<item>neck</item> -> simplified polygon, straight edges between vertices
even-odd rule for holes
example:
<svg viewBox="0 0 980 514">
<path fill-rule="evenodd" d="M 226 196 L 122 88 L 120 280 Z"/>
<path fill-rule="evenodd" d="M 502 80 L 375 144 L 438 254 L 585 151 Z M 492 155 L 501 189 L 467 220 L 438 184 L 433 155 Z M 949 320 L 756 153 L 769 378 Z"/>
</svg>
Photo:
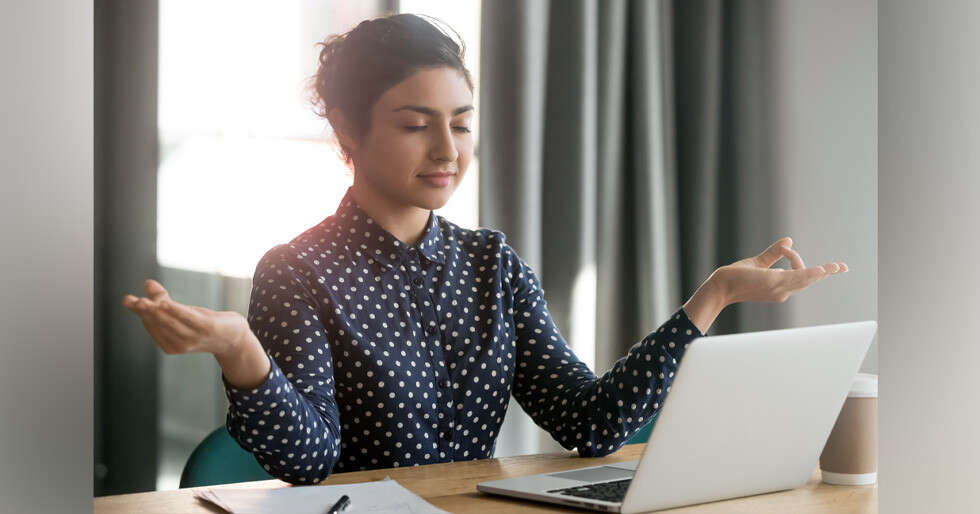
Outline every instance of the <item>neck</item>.
<svg viewBox="0 0 980 514">
<path fill-rule="evenodd" d="M 400 241 L 409 246 L 414 246 L 423 237 L 430 214 L 430 210 L 403 203 L 387 196 L 362 180 L 358 180 L 359 175 L 355 175 L 352 191 L 353 198 L 358 204 L 371 218 Z"/>
</svg>

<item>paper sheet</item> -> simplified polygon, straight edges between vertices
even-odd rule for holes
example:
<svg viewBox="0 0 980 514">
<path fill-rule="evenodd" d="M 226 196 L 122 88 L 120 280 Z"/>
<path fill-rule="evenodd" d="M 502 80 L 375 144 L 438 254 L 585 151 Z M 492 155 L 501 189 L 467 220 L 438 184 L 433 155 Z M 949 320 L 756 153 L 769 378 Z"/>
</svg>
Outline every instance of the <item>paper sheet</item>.
<svg viewBox="0 0 980 514">
<path fill-rule="evenodd" d="M 232 514 L 265 514 L 269 513 L 324 514 L 344 493 L 350 497 L 351 505 L 343 513 L 348 514 L 387 513 L 432 514 L 450 514 L 437 508 L 386 476 L 385 480 L 352 484 L 299 486 L 271 489 L 204 489 L 196 491 L 194 496 L 214 504 Z"/>
</svg>

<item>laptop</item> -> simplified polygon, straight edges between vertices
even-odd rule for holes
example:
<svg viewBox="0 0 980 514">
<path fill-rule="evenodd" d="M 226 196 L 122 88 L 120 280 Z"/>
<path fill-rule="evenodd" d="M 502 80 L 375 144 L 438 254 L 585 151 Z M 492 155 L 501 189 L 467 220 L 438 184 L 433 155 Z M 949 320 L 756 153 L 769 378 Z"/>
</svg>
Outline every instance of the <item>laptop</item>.
<svg viewBox="0 0 980 514">
<path fill-rule="evenodd" d="M 687 348 L 640 460 L 478 483 L 478 491 L 608 512 L 637 513 L 796 488 L 808 482 L 878 327 L 875 321 L 857 322 L 697 338 Z"/>
</svg>

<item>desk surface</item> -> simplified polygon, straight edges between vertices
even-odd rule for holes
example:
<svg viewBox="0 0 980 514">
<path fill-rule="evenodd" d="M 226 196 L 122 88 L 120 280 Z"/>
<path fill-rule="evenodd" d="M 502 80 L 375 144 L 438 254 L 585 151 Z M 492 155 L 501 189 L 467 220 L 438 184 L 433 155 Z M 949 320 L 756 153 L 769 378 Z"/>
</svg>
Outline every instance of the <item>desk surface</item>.
<svg viewBox="0 0 980 514">
<path fill-rule="evenodd" d="M 321 484 L 330 485 L 378 480 L 388 476 L 436 506 L 453 513 L 500 512 L 532 513 L 547 512 L 587 512 L 560 506 L 490 495 L 476 491 L 477 482 L 639 459 L 645 444 L 626 445 L 614 454 L 601 458 L 580 458 L 573 452 L 521 456 L 343 473 L 331 476 Z M 665 513 L 686 514 L 742 513 L 763 514 L 852 513 L 877 514 L 877 486 L 834 486 L 820 482 L 819 469 L 815 469 L 810 481 L 797 489 L 660 511 Z M 94 501 L 94 512 L 99 514 L 122 513 L 212 513 L 220 510 L 194 498 L 192 488 L 176 490 L 97 497 Z M 220 488 L 276 488 L 290 485 L 278 479 L 213 486 Z"/>
</svg>

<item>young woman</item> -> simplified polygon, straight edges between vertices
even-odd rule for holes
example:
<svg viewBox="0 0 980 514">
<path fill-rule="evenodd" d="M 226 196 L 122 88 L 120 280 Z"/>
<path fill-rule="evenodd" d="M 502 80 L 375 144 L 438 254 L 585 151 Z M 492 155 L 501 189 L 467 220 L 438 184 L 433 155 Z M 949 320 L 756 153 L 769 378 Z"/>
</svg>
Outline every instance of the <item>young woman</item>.
<svg viewBox="0 0 980 514">
<path fill-rule="evenodd" d="M 471 131 L 473 87 L 460 44 L 422 17 L 404 14 L 370 20 L 324 43 L 315 84 L 317 110 L 328 119 L 355 177 L 335 213 L 286 244 L 273 247 L 256 266 L 248 316 L 178 304 L 157 281 L 146 281 L 146 297 L 125 296 L 123 304 L 141 317 L 144 326 L 166 354 L 212 352 L 221 368 L 229 402 L 227 429 L 274 476 L 293 484 L 317 484 L 332 472 L 490 458 L 511 394 L 534 420 L 563 446 L 587 457 L 613 453 L 661 407 L 688 344 L 705 333 L 724 306 L 741 301 L 780 301 L 820 279 L 848 268 L 842 262 L 807 268 L 785 237 L 758 255 L 717 269 L 669 319 L 632 347 L 609 371 L 598 377 L 571 351 L 551 319 L 538 278 L 497 230 L 464 230 L 431 211 L 445 205 L 464 177 L 475 150 Z M 785 256 L 793 270 L 769 269 Z"/>
</svg>

